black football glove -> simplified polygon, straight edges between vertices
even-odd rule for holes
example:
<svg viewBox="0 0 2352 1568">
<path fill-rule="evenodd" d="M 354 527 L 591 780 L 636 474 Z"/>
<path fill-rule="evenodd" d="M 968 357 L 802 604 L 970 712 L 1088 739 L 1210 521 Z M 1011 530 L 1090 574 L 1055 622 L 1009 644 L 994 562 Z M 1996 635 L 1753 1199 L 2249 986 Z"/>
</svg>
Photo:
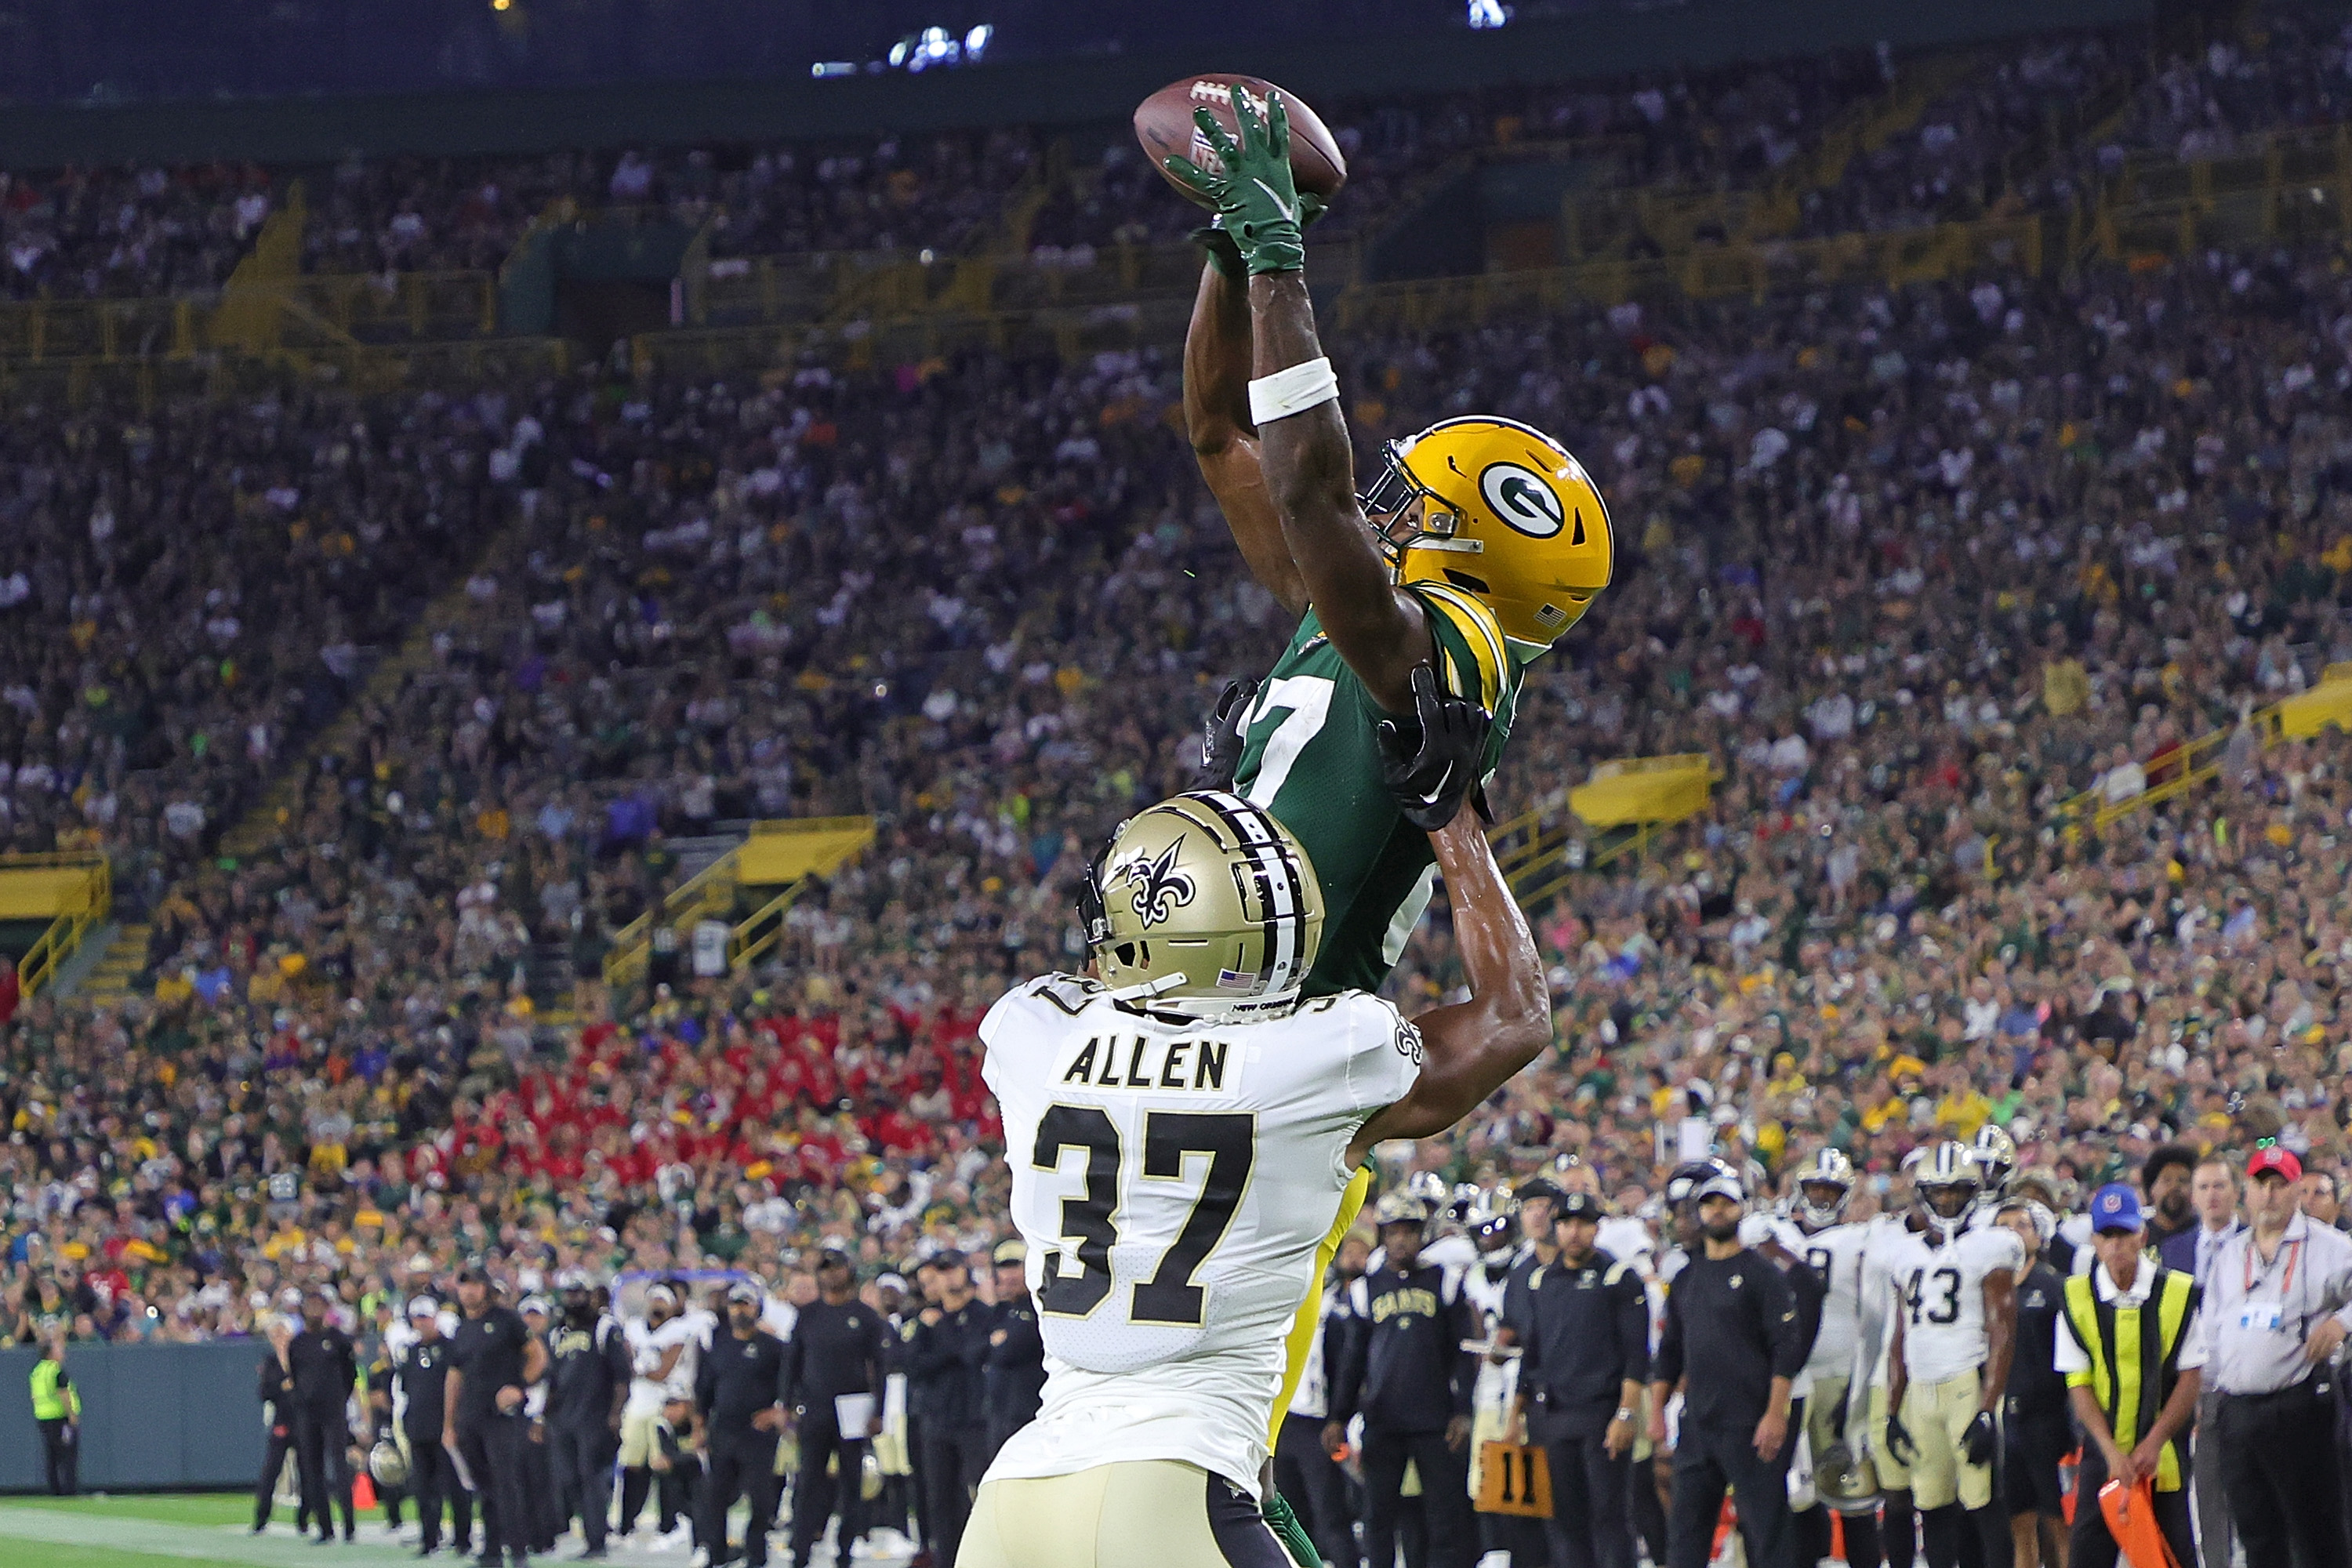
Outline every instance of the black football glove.
<svg viewBox="0 0 2352 1568">
<path fill-rule="evenodd" d="M 1189 240 L 1203 250 L 1224 277 L 1245 283 L 1248 274 L 1237 242 L 1226 228 L 1221 213 L 1204 225 L 1189 232 Z M 1300 192 L 1297 196 L 1298 220 L 1302 230 L 1316 223 L 1328 210 L 1327 204 L 1313 193 Z"/>
<path fill-rule="evenodd" d="M 1417 716 L 1409 721 L 1383 718 L 1376 727 L 1382 779 L 1405 820 L 1426 833 L 1446 827 L 1476 785 L 1491 726 L 1490 715 L 1474 701 L 1446 695 L 1440 691 L 1433 668 L 1424 662 L 1411 673 Z"/>
<path fill-rule="evenodd" d="M 1917 1451 L 1913 1439 L 1897 1413 L 1890 1410 L 1886 1423 L 1886 1448 L 1891 1457 L 1907 1466 L 1917 1458 Z"/>
<path fill-rule="evenodd" d="M 1231 680 L 1225 686 L 1205 722 L 1196 787 L 1227 792 L 1233 788 L 1244 748 L 1244 728 L 1249 709 L 1258 689 L 1257 681 Z"/>
<path fill-rule="evenodd" d="M 1999 1435 L 1994 1416 L 1990 1411 L 1979 1411 L 1964 1432 L 1961 1447 L 1969 1463 L 1977 1466 L 1988 1465 L 1994 1459 L 1999 1448 Z"/>
</svg>

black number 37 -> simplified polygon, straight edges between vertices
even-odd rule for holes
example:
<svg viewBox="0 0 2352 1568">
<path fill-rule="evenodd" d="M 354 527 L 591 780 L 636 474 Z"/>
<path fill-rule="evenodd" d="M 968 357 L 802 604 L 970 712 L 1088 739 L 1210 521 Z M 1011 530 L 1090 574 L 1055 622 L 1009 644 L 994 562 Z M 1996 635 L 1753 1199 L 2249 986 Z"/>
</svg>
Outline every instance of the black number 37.
<svg viewBox="0 0 2352 1568">
<path fill-rule="evenodd" d="M 1229 1229 L 1255 1159 L 1255 1117 L 1245 1112 L 1152 1112 L 1145 1116 L 1141 1180 L 1181 1181 L 1187 1153 L 1208 1154 L 1208 1171 L 1190 1213 L 1150 1279 L 1133 1285 L 1129 1317 L 1132 1322 L 1200 1326 L 1205 1320 L 1205 1290 L 1192 1279 Z M 1034 1168 L 1057 1170 L 1064 1149 L 1087 1151 L 1084 1194 L 1063 1200 L 1059 1233 L 1073 1246 L 1049 1258 L 1038 1300 L 1041 1310 L 1057 1316 L 1086 1317 L 1098 1308 L 1110 1291 L 1109 1251 L 1117 1245 L 1123 1152 L 1119 1131 L 1102 1109 L 1056 1104 L 1042 1117 L 1032 1154 Z M 1081 1267 L 1076 1274 L 1063 1271 L 1071 1258 Z"/>
</svg>

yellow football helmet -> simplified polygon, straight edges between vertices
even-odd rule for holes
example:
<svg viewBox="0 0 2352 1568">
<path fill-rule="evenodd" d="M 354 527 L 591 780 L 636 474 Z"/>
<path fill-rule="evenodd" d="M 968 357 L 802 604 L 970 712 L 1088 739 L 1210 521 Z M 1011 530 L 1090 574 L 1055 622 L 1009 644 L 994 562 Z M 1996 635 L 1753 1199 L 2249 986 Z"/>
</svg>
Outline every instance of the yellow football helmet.
<svg viewBox="0 0 2352 1568">
<path fill-rule="evenodd" d="M 1194 791 L 1160 802 L 1123 824 L 1093 868 L 1079 894 L 1079 912 L 1099 974 L 1117 998 L 1204 1020 L 1275 1010 L 1294 1003 L 1318 952 L 1325 910 L 1322 892 L 1307 854 L 1289 830 L 1265 810 L 1224 791 Z"/>
<path fill-rule="evenodd" d="M 1411 437 L 1387 444 L 1385 470 L 1360 502 L 1380 529 L 1401 583 L 1440 582 L 1470 592 L 1491 607 L 1505 635 L 1523 658 L 1546 649 L 1581 617 L 1595 595 L 1611 584 L 1614 543 L 1606 505 L 1579 461 L 1558 442 L 1530 426 L 1490 415 L 1446 419 Z M 1389 531 L 1383 521 L 1407 509 L 1416 495 L 1426 501 L 1417 526 L 1404 532 Z"/>
</svg>

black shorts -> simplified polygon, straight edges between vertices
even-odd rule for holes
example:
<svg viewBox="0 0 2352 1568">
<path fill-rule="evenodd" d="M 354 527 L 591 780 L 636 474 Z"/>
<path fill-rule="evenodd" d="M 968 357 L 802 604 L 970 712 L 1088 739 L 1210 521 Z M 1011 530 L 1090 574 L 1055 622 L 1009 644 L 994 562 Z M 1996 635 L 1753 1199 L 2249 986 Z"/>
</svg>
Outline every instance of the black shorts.
<svg viewBox="0 0 2352 1568">
<path fill-rule="evenodd" d="M 2038 1513 L 2055 1518 L 2063 1516 L 2059 1470 L 2062 1460 L 2077 1446 L 2070 1420 L 2064 1413 L 2043 1412 L 2011 1417 L 2006 1424 L 2002 1474 L 2004 1498 L 2011 1515 Z"/>
</svg>

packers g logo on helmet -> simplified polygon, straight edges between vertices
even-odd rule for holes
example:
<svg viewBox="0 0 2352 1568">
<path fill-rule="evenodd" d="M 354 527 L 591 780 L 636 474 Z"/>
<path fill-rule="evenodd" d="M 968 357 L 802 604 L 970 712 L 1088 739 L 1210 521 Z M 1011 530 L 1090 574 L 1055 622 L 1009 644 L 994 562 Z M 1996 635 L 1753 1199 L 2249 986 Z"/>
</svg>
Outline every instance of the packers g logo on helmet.
<svg viewBox="0 0 2352 1568">
<path fill-rule="evenodd" d="M 1613 538 L 1606 505 L 1579 461 L 1555 439 L 1529 426 L 1496 416 L 1474 416 L 1444 420 L 1407 439 L 1388 444 L 1385 471 L 1360 500 L 1364 512 L 1376 522 L 1400 582 L 1445 584 L 1484 601 L 1521 658 L 1533 658 L 1575 624 L 1613 574 Z M 1394 521 L 1417 497 L 1424 502 L 1418 523 L 1401 531 Z"/>
<path fill-rule="evenodd" d="M 1558 493 L 1543 477 L 1515 462 L 1490 463 L 1479 476 L 1480 493 L 1506 526 L 1539 540 L 1559 534 L 1565 523 L 1564 507 Z"/>
<path fill-rule="evenodd" d="M 1228 792 L 1195 790 L 1160 802 L 1122 825 L 1079 891 L 1079 913 L 1099 975 L 1118 999 L 1189 1016 L 1219 1017 L 1283 1007 L 1295 1001 L 1317 955 L 1325 913 L 1320 886 L 1306 852 L 1290 831 L 1265 810 Z"/>
</svg>

